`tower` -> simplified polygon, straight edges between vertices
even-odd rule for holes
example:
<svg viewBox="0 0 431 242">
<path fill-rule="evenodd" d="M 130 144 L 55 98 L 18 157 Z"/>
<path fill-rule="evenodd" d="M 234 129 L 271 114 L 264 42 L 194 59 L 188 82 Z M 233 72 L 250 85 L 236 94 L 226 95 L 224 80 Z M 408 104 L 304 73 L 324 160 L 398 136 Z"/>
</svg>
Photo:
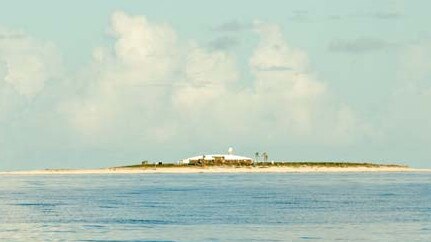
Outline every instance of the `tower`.
<svg viewBox="0 0 431 242">
<path fill-rule="evenodd" d="M 234 151 L 232 147 L 229 147 L 228 152 L 229 155 L 233 155 Z"/>
</svg>

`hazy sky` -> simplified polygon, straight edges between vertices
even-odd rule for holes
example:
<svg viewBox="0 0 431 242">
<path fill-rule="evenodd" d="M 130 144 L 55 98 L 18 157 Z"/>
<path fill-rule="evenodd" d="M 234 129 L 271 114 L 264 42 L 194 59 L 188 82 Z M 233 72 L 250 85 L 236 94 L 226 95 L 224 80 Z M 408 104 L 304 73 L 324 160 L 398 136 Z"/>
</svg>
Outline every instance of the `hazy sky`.
<svg viewBox="0 0 431 242">
<path fill-rule="evenodd" d="M 0 12 L 0 170 L 51 168 L 105 167 L 149 160 L 175 161 L 193 155 L 224 152 L 232 145 L 238 154 L 252 156 L 256 151 L 269 153 L 270 159 L 297 161 L 301 160 L 368 161 L 388 163 L 404 163 L 416 167 L 431 167 L 431 18 L 429 1 L 373 0 L 341 1 L 160 1 L 44 1 L 1 1 Z"/>
</svg>

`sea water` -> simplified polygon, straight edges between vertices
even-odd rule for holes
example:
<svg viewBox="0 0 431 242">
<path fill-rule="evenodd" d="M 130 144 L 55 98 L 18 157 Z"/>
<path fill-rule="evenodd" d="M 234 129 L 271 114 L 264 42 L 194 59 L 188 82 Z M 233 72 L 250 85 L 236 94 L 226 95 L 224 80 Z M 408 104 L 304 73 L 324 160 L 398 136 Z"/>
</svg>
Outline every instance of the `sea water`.
<svg viewBox="0 0 431 242">
<path fill-rule="evenodd" d="M 339 173 L 213 174 L 119 174 L 85 175 L 0 175 L 0 241 L 281 241 L 431 241 L 431 173 Z"/>
</svg>

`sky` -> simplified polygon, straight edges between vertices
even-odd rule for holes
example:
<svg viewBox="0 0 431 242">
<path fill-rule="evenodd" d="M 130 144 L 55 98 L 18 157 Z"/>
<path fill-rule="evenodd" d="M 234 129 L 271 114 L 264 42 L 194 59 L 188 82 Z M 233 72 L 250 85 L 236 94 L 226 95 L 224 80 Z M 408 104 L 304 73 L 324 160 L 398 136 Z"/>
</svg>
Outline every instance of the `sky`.
<svg viewBox="0 0 431 242">
<path fill-rule="evenodd" d="M 253 157 L 255 152 L 268 152 L 270 160 L 303 161 L 351 161 L 406 164 L 417 168 L 430 168 L 431 124 L 431 20 L 429 1 L 380 0 L 284 1 L 269 0 L 261 1 L 162 1 L 101 1 L 47 1 L 1 0 L 0 17 L 0 171 L 52 168 L 89 168 L 131 164 L 144 160 L 174 162 L 187 157 L 209 153 L 223 153 L 232 146 L 237 154 Z"/>
</svg>

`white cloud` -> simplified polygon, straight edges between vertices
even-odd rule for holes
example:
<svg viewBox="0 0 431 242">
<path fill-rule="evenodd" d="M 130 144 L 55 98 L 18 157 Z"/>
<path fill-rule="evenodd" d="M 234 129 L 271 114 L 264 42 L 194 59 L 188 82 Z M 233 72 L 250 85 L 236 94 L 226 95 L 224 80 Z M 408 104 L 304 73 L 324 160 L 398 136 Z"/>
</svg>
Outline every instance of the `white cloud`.
<svg viewBox="0 0 431 242">
<path fill-rule="evenodd" d="M 84 89 L 71 100 L 67 100 L 61 104 L 59 110 L 67 116 L 71 124 L 87 137 L 91 135 L 95 136 L 102 135 L 109 137 L 122 133 L 135 132 L 143 137 L 150 134 L 153 130 L 157 130 L 156 135 L 160 136 L 163 141 L 171 132 L 163 132 L 162 128 L 167 126 L 160 118 L 164 109 L 169 109 L 168 98 L 170 90 L 176 81 L 175 77 L 179 64 L 176 34 L 168 25 L 153 23 L 142 16 L 131 16 L 123 12 L 114 12 L 111 19 L 111 33 L 115 40 L 113 48 L 109 46 L 97 47 L 93 52 L 93 65 L 77 79 L 85 79 L 89 82 L 84 84 Z"/>
<path fill-rule="evenodd" d="M 34 102 L 34 97 L 44 92 L 47 82 L 59 77 L 59 73 L 62 71 L 60 54 L 52 43 L 41 41 L 31 37 L 19 31 L 4 28 L 0 27 L 0 124 L 0 133 L 3 133 L 10 125 L 25 121 L 23 117 L 30 111 Z"/>
<path fill-rule="evenodd" d="M 78 129 L 87 138 L 91 136 L 121 142 L 122 138 L 132 136 L 137 140 L 151 140 L 161 142 L 174 142 L 179 139 L 198 140 L 216 140 L 235 139 L 241 137 L 251 143 L 260 141 L 263 137 L 275 142 L 284 142 L 287 136 L 291 140 L 329 144 L 347 142 L 355 135 L 352 131 L 360 125 L 353 111 L 344 104 L 339 104 L 328 91 L 328 87 L 314 77 L 305 52 L 288 44 L 279 26 L 258 22 L 253 26 L 260 40 L 249 60 L 249 70 L 254 77 L 253 81 L 240 85 L 241 78 L 235 54 L 222 50 L 209 50 L 192 41 L 179 41 L 175 32 L 170 26 L 151 22 L 142 16 L 131 16 L 122 12 L 117 12 L 112 15 L 111 26 L 114 42 L 112 47 L 106 46 L 96 48 L 93 52 L 93 64 L 85 76 L 76 78 L 89 80 L 84 89 L 73 100 L 67 100 L 60 105 L 60 111 L 66 115 L 71 125 Z"/>
<path fill-rule="evenodd" d="M 381 118 L 381 129 L 384 135 L 385 142 L 393 144 L 407 146 L 413 144 L 425 144 L 431 142 L 430 136 L 428 135 L 431 131 L 431 125 L 429 121 L 431 117 L 431 113 L 429 107 L 429 103 L 431 103 L 431 86 L 430 82 L 431 74 L 431 42 L 428 40 L 422 40 L 407 45 L 398 52 L 399 60 L 397 71 L 397 78 L 392 91 L 392 95 Z"/>
<path fill-rule="evenodd" d="M 0 77 L 0 81 L 3 81 L 12 86 L 19 94 L 28 98 L 31 98 L 38 94 L 44 87 L 46 82 L 47 81 L 57 76 L 60 69 L 60 58 L 53 44 L 38 41 L 30 37 L 19 32 L 5 29 L 0 29 L 1 36 L 0 41 L 0 65 L 3 63 L 4 75 Z"/>
<path fill-rule="evenodd" d="M 185 58 L 186 61 L 184 73 L 185 75 L 184 80 L 174 92 L 173 103 L 180 112 L 180 114 L 192 115 L 196 115 L 198 111 L 202 112 L 206 111 L 210 111 L 209 103 L 220 100 L 220 98 L 226 96 L 228 91 L 227 88 L 234 85 L 235 82 L 238 81 L 238 73 L 234 58 L 225 52 L 219 51 L 211 52 L 199 47 L 195 44 L 192 44 Z M 210 112 L 206 112 L 207 116 Z"/>
<path fill-rule="evenodd" d="M 137 72 L 141 80 L 148 81 L 152 79 L 165 78 L 167 74 L 171 72 L 177 60 L 176 34 L 172 28 L 166 24 L 158 24 L 150 22 L 143 16 L 130 16 L 123 12 L 116 12 L 112 15 L 111 24 L 113 34 L 116 38 L 115 47 L 115 55 L 122 64 L 131 69 Z"/>
<path fill-rule="evenodd" d="M 308 58 L 304 52 L 288 45 L 279 26 L 272 24 L 268 24 L 260 22 L 255 22 L 255 29 L 260 38 L 260 42 L 258 46 L 255 50 L 250 62 L 251 67 L 255 70 L 269 71 L 276 70 L 285 70 L 306 71 L 308 63 Z"/>
<path fill-rule="evenodd" d="M 279 26 L 257 22 L 254 28 L 261 39 L 250 60 L 250 66 L 255 78 L 255 92 L 257 103 L 268 113 L 272 113 L 274 127 L 280 134 L 309 142 L 332 143 L 348 142 L 354 135 L 353 130 L 358 130 L 358 122 L 354 114 L 346 105 L 338 103 L 328 90 L 326 84 L 317 80 L 312 74 L 306 53 L 289 45 L 285 39 Z"/>
<path fill-rule="evenodd" d="M 257 22 L 255 28 L 260 40 L 250 59 L 250 70 L 256 79 L 244 88 L 238 89 L 236 85 L 239 79 L 237 68 L 234 57 L 223 51 L 212 52 L 199 48 L 189 51 L 189 57 L 186 66 L 186 86 L 174 89 L 174 100 L 175 110 L 180 112 L 180 117 L 184 116 L 180 122 L 193 123 L 188 133 L 197 133 L 201 136 L 208 137 L 218 137 L 219 133 L 214 130 L 223 130 L 233 136 L 246 137 L 251 142 L 255 142 L 264 137 L 276 142 L 283 142 L 286 138 L 300 142 L 326 144 L 335 144 L 350 143 L 360 136 L 365 127 L 350 108 L 346 105 L 338 102 L 328 90 L 326 84 L 317 80 L 311 73 L 307 55 L 301 50 L 288 45 L 279 26 Z"/>
<path fill-rule="evenodd" d="M 189 50 L 187 56 L 186 71 L 186 78 L 193 83 L 198 84 L 213 84 L 217 85 L 224 84 L 228 84 L 238 80 L 238 74 L 236 69 L 235 62 L 233 57 L 227 53 L 222 51 L 217 51 L 211 52 L 192 44 Z"/>
</svg>

